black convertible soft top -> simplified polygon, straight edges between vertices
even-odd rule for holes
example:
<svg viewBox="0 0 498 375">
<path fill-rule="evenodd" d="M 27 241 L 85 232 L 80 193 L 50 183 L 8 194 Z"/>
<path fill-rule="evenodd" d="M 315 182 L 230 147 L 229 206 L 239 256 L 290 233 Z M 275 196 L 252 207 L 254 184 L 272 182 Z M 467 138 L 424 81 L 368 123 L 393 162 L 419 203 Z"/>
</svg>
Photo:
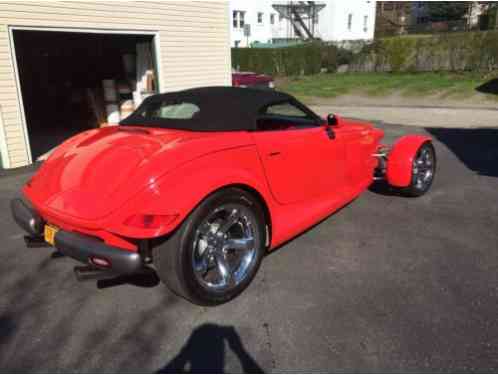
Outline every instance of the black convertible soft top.
<svg viewBox="0 0 498 375">
<path fill-rule="evenodd" d="M 318 118 L 314 113 L 290 95 L 278 91 L 258 89 L 217 86 L 197 88 L 151 96 L 144 100 L 142 104 L 128 117 L 120 122 L 120 125 L 132 125 L 168 128 L 197 131 L 228 131 L 255 130 L 258 116 L 269 105 L 287 102 L 291 102 L 300 108 L 312 118 Z M 182 103 L 193 104 L 199 108 L 198 114 L 186 119 L 153 117 L 151 109 L 164 105 L 173 105 Z"/>
</svg>

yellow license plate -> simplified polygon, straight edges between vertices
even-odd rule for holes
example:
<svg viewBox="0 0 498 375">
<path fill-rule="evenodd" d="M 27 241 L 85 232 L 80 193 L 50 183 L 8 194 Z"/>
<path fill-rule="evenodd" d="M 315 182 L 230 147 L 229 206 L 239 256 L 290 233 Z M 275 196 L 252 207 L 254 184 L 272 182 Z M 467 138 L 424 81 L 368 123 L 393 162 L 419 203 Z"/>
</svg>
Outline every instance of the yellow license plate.
<svg viewBox="0 0 498 375">
<path fill-rule="evenodd" d="M 53 246 L 54 244 L 54 242 L 55 236 L 59 229 L 51 225 L 47 224 L 46 224 L 44 228 L 44 238 L 46 242 Z"/>
</svg>

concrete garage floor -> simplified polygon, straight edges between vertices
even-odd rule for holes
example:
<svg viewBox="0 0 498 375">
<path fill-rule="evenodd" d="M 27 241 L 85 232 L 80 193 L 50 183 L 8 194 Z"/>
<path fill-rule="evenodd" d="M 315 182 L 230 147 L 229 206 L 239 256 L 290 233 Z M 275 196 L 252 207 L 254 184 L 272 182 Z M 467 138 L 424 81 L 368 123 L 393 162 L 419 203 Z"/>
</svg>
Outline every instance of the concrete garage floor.
<svg viewBox="0 0 498 375">
<path fill-rule="evenodd" d="M 65 258 L 51 259 L 49 249 L 26 249 L 22 242 L 22 231 L 14 225 L 8 213 L 8 201 L 28 178 L 30 173 L 8 174 L 0 179 L 0 236 L 2 240 L 0 271 L 0 370 L 4 372 L 112 372 L 195 370 L 233 371 L 428 372 L 498 372 L 498 129 L 476 130 L 432 129 L 439 158 L 439 169 L 432 191 L 424 197 L 411 199 L 368 191 L 351 204 L 267 257 L 253 283 L 245 293 L 229 304 L 213 308 L 197 307 L 171 294 L 153 278 L 118 280 L 114 283 L 76 282 L 72 273 L 73 261 Z M 382 124 L 389 140 L 408 132 L 427 132 L 422 129 Z"/>
</svg>

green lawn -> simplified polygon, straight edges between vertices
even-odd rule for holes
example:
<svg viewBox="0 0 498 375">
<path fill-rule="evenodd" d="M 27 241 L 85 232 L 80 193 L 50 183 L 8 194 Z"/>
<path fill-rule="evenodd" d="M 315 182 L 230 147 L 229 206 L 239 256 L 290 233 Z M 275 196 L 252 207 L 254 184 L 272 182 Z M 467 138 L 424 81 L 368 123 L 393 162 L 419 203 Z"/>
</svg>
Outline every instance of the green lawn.
<svg viewBox="0 0 498 375">
<path fill-rule="evenodd" d="M 279 90 L 288 92 L 298 97 L 334 97 L 346 94 L 356 94 L 374 96 L 382 96 L 395 93 L 405 96 L 417 96 L 438 95 L 445 97 L 464 98 L 476 94 L 475 88 L 490 80 L 476 73 L 349 73 L 344 74 L 320 74 L 316 75 L 283 79 L 276 84 Z"/>
</svg>

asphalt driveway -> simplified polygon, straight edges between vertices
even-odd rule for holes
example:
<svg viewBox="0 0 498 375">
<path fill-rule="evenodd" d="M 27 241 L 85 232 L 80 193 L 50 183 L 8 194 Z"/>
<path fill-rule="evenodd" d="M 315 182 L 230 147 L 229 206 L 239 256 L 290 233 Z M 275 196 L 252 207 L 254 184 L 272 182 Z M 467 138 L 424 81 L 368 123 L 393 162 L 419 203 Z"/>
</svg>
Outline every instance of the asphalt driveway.
<svg viewBox="0 0 498 375">
<path fill-rule="evenodd" d="M 267 257 L 253 283 L 245 293 L 231 303 L 213 308 L 198 307 L 174 296 L 153 277 L 117 279 L 106 282 L 77 283 L 71 270 L 75 263 L 68 258 L 51 258 L 51 249 L 25 249 L 22 240 L 23 233 L 9 218 L 8 201 L 28 178 L 31 172 L 9 174 L 0 178 L 0 236 L 2 244 L 0 262 L 0 371 L 71 372 L 154 372 L 210 370 L 219 371 L 280 371 L 453 372 L 466 371 L 497 372 L 498 365 L 498 129 L 423 129 L 386 125 L 388 140 L 408 132 L 429 132 L 434 136 L 439 162 L 435 183 L 429 195 L 415 199 L 399 197 L 382 188 L 367 192 L 351 204 Z"/>
</svg>

